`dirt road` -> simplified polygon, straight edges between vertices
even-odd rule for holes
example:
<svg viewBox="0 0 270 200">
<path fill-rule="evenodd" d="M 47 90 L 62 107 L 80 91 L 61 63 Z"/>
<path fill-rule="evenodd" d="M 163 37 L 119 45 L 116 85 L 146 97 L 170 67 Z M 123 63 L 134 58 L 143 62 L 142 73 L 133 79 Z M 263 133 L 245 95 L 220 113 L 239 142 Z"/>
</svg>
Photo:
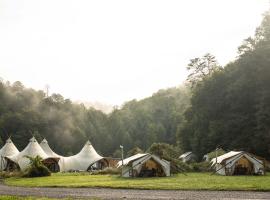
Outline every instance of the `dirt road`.
<svg viewBox="0 0 270 200">
<path fill-rule="evenodd" d="M 154 199 L 160 199 L 165 200 L 170 199 L 201 200 L 205 199 L 212 200 L 216 199 L 223 200 L 234 200 L 238 199 L 242 200 L 253 199 L 259 200 L 266 199 L 270 199 L 270 192 L 255 192 L 233 191 L 184 191 L 174 190 L 170 191 L 166 190 L 138 190 L 118 189 L 96 188 L 35 188 L 13 187 L 4 185 L 0 182 L 0 195 L 32 196 L 47 197 L 61 198 L 65 197 L 74 198 L 88 198 L 95 197 L 103 199 L 143 199 L 147 200 Z"/>
</svg>

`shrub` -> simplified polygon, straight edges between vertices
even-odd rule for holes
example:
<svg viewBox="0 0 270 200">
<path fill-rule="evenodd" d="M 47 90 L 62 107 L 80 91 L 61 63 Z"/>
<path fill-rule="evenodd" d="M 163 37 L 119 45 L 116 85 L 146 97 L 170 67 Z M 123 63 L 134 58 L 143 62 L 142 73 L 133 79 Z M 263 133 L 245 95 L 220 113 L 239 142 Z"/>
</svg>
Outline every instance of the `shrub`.
<svg viewBox="0 0 270 200">
<path fill-rule="evenodd" d="M 14 177 L 18 177 L 22 176 L 22 173 L 19 171 L 13 171 L 11 172 L 7 171 L 4 171 L 0 172 L 0 178 L 7 178 Z"/>
<path fill-rule="evenodd" d="M 23 176 L 26 177 L 37 177 L 46 176 L 50 176 L 51 174 L 50 170 L 42 163 L 42 158 L 39 156 L 34 157 L 26 156 L 30 161 L 30 165 L 26 170 Z"/>
<path fill-rule="evenodd" d="M 199 163 L 191 163 L 190 165 L 192 169 L 192 171 L 197 172 L 208 172 L 212 171 L 211 167 L 211 163 L 207 162 L 201 162 Z"/>
<path fill-rule="evenodd" d="M 47 167 L 43 165 L 44 166 L 40 165 L 42 166 L 34 167 L 29 167 L 26 171 L 23 176 L 26 177 L 35 177 L 50 176 L 51 174 L 51 173 Z"/>
<path fill-rule="evenodd" d="M 116 175 L 120 174 L 121 170 L 117 168 L 113 168 L 107 167 L 109 168 L 106 168 L 102 170 L 97 170 L 92 172 L 91 174 L 94 175 L 106 175 L 104 174 Z"/>
</svg>

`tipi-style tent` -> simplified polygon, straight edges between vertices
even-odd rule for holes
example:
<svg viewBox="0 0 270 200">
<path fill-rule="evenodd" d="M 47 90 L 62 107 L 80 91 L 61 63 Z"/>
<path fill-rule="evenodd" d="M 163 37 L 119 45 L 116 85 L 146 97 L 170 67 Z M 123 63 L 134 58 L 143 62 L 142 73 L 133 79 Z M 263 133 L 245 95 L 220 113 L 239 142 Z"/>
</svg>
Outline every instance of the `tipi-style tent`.
<svg viewBox="0 0 270 200">
<path fill-rule="evenodd" d="M 52 150 L 49 145 L 47 140 L 45 138 L 41 141 L 40 145 L 44 152 L 50 157 L 63 157 L 59 155 Z"/>
<path fill-rule="evenodd" d="M 68 157 L 62 157 L 61 160 L 62 158 L 60 169 L 61 167 L 61 171 L 87 171 L 91 169 L 91 167 L 95 166 L 97 168 L 103 168 L 103 167 L 99 165 L 108 165 L 103 157 L 98 154 L 90 142 L 88 140 L 82 149 L 78 154 Z"/>
<path fill-rule="evenodd" d="M 40 145 L 43 150 L 47 155 L 49 157 L 55 158 L 59 158 L 58 165 L 59 166 L 55 166 L 53 163 L 51 164 L 49 169 L 52 171 L 60 171 L 60 172 L 62 171 L 63 161 L 63 156 L 59 155 L 52 150 L 49 145 L 47 140 L 45 138 L 41 141 Z M 58 167 L 60 169 L 54 169 Z M 52 162 L 54 161 L 52 160 L 51 160 Z"/>
<path fill-rule="evenodd" d="M 211 160 L 212 164 L 212 166 L 215 166 L 216 172 L 217 173 L 221 175 L 250 175 L 254 174 L 263 175 L 265 172 L 265 160 L 249 153 L 242 151 L 231 151 L 219 157 L 218 157 Z"/>
<path fill-rule="evenodd" d="M 3 159 L 7 156 L 12 156 L 18 154 L 19 152 L 15 145 L 13 143 L 11 139 L 9 139 L 11 138 L 7 139 L 5 144 L 0 150 L 0 171 L 5 170 L 7 163 L 5 159 Z"/>
<path fill-rule="evenodd" d="M 46 154 L 40 146 L 36 139 L 33 137 L 32 137 L 29 142 L 29 143 L 25 148 L 25 149 L 17 154 L 10 156 L 6 156 L 5 158 L 7 159 L 8 163 L 7 162 L 7 167 L 12 169 L 13 168 L 19 167 L 20 170 L 25 170 L 29 165 L 29 159 L 25 157 L 28 156 L 34 157 L 39 156 L 43 159 L 43 163 L 50 169 L 52 170 L 51 167 L 52 165 L 56 166 L 58 165 L 59 157 L 51 157 Z M 55 166 L 55 170 L 57 171 L 57 169 Z"/>
<path fill-rule="evenodd" d="M 143 177 L 148 176 L 146 177 L 153 176 L 170 176 L 170 162 L 169 162 L 154 155 L 147 153 L 145 154 L 139 153 L 123 160 L 123 166 L 121 161 L 118 162 L 118 168 L 122 167 L 122 176 L 125 177 L 134 177 L 141 176 Z"/>
</svg>

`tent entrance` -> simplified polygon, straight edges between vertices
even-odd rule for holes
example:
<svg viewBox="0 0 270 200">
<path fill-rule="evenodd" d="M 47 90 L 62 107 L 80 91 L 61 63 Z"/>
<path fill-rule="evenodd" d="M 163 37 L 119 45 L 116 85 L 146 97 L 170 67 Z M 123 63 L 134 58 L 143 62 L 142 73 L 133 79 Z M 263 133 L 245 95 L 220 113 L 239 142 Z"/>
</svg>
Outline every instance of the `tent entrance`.
<svg viewBox="0 0 270 200">
<path fill-rule="evenodd" d="M 240 158 L 235 164 L 234 175 L 250 175 L 254 173 L 254 164 L 250 161 L 244 156 Z"/>
<path fill-rule="evenodd" d="M 46 159 L 42 161 L 45 166 L 52 172 L 59 172 L 60 170 L 59 164 L 58 163 L 59 159 L 47 158 L 49 159 Z"/>
<path fill-rule="evenodd" d="M 107 159 L 102 159 L 90 165 L 87 169 L 87 171 L 98 170 L 102 170 L 108 167 L 109 167 L 109 163 Z"/>
<path fill-rule="evenodd" d="M 20 169 L 19 165 L 16 163 L 8 159 L 6 159 L 7 163 L 6 166 L 4 170 L 7 171 L 19 171 Z"/>
<path fill-rule="evenodd" d="M 164 171 L 161 165 L 153 159 L 152 158 L 148 160 L 144 163 L 143 164 L 139 174 L 139 177 L 154 177 L 158 176 L 158 177 L 162 176 L 166 176 L 165 175 Z"/>
</svg>

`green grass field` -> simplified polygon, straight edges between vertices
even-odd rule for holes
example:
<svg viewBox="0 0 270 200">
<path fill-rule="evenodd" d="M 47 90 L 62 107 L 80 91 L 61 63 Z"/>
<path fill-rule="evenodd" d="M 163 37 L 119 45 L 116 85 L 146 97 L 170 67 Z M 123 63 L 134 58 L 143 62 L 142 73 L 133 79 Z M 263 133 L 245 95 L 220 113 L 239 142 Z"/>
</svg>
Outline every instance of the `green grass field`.
<svg viewBox="0 0 270 200">
<path fill-rule="evenodd" d="M 5 184 L 14 186 L 35 187 L 95 187 L 118 188 L 147 189 L 183 190 L 241 190 L 264 191 L 270 191 L 270 174 L 263 176 L 227 176 L 211 175 L 208 173 L 188 173 L 186 177 L 184 174 L 178 174 L 171 177 L 153 178 L 124 178 L 114 175 L 90 175 L 71 173 L 64 174 L 58 173 L 60 174 L 54 174 L 50 177 L 34 178 L 11 178 L 5 179 Z"/>
</svg>

